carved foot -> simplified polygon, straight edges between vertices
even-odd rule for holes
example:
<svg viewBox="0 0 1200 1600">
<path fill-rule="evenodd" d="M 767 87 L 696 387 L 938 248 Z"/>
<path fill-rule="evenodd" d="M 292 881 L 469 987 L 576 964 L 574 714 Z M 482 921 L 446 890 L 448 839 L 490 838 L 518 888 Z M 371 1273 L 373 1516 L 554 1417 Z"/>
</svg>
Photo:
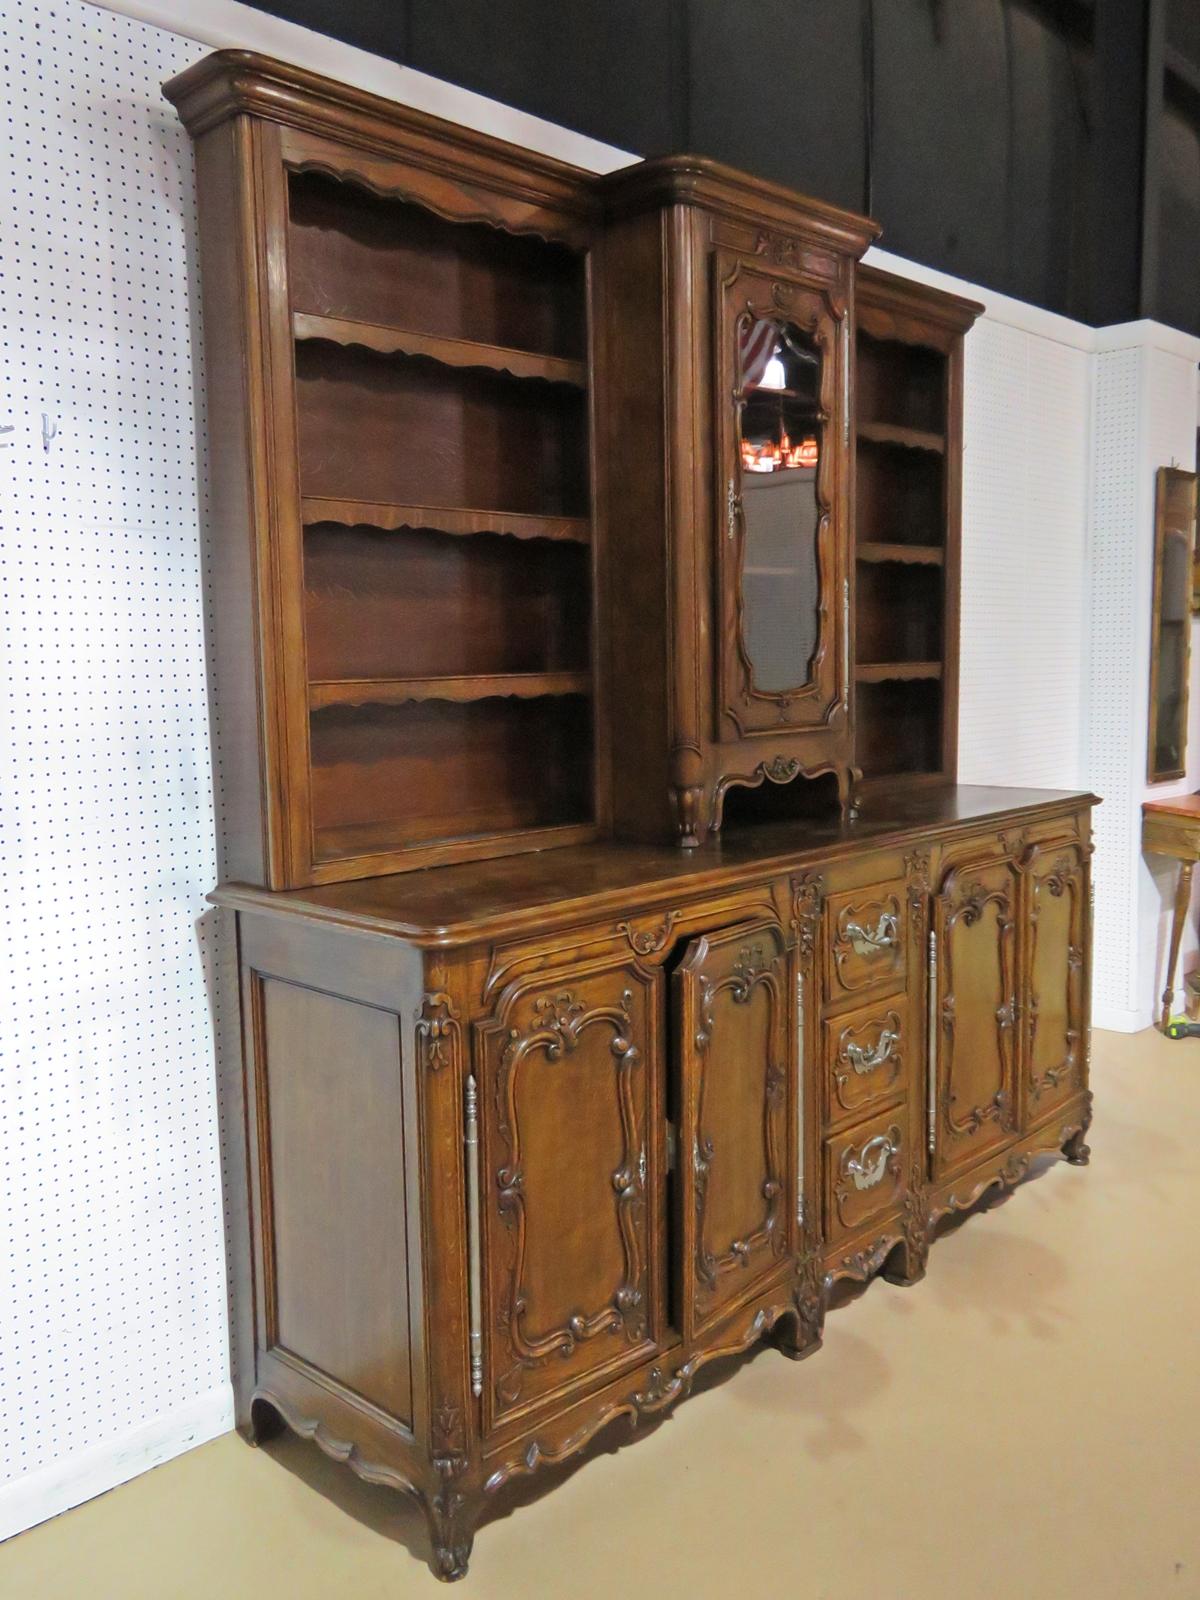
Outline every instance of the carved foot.
<svg viewBox="0 0 1200 1600">
<path fill-rule="evenodd" d="M 816 1352 L 822 1345 L 825 1308 L 820 1255 L 814 1251 L 803 1256 L 797 1268 L 797 1277 L 793 1294 L 794 1312 L 777 1326 L 773 1342 L 781 1353 L 793 1360 L 801 1360 Z"/>
<path fill-rule="evenodd" d="M 928 1256 L 928 1239 L 906 1241 L 898 1245 L 888 1258 L 881 1271 L 881 1275 L 887 1282 L 901 1286 L 911 1286 L 921 1281 L 926 1275 Z"/>
<path fill-rule="evenodd" d="M 906 1198 L 902 1241 L 891 1251 L 882 1268 L 882 1275 L 886 1281 L 907 1287 L 918 1282 L 925 1277 L 929 1250 L 931 1228 L 928 1207 L 928 1199 L 920 1168 L 913 1172 L 909 1192 Z"/>
<path fill-rule="evenodd" d="M 453 1481 L 447 1481 L 435 1495 L 425 1503 L 431 1543 L 430 1567 L 435 1576 L 446 1582 L 456 1581 L 466 1575 L 474 1537 L 475 1507 L 466 1494 L 456 1488 Z"/>
<path fill-rule="evenodd" d="M 238 1419 L 238 1431 L 253 1448 L 284 1432 L 286 1422 L 270 1403 L 260 1398 L 252 1401 L 247 1416 Z"/>
<path fill-rule="evenodd" d="M 1086 1128 L 1081 1128 L 1067 1140 L 1063 1147 L 1063 1153 L 1068 1163 L 1078 1166 L 1085 1166 L 1089 1164 L 1091 1151 L 1086 1141 Z"/>
<path fill-rule="evenodd" d="M 1062 1146 L 1063 1153 L 1067 1161 L 1072 1165 L 1083 1166 L 1088 1165 L 1090 1158 L 1090 1147 L 1085 1140 L 1092 1121 L 1092 1097 L 1089 1091 L 1083 1113 L 1081 1125 L 1077 1131 L 1070 1136 Z"/>
<path fill-rule="evenodd" d="M 672 797 L 675 809 L 678 840 L 680 847 L 688 849 L 698 848 L 701 841 L 700 808 L 704 792 L 702 787 L 677 785 L 672 788 Z"/>
<path fill-rule="evenodd" d="M 838 771 L 837 776 L 840 810 L 843 821 L 854 822 L 860 817 L 862 801 L 858 788 L 862 775 L 861 768 L 851 766 Z"/>
</svg>

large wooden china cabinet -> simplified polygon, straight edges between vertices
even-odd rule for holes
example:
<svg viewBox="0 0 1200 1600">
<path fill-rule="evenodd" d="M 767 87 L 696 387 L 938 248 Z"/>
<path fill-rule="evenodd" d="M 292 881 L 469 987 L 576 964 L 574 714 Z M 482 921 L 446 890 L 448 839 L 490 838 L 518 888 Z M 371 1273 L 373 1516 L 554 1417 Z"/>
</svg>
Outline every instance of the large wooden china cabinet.
<svg viewBox="0 0 1200 1600">
<path fill-rule="evenodd" d="M 230 880 L 214 896 L 237 924 L 252 1240 L 236 1290 L 251 1345 L 237 1369 L 238 1423 L 251 1439 L 284 1422 L 366 1477 L 416 1495 L 428 1514 L 435 1573 L 462 1575 L 476 1525 L 505 1483 L 580 1452 L 611 1420 L 654 1418 L 686 1394 L 701 1365 L 767 1338 L 792 1357 L 819 1346 L 827 1295 L 838 1278 L 918 1280 L 938 1220 L 1018 1181 L 1040 1151 L 1087 1160 L 1090 796 L 955 785 L 962 340 L 978 307 L 857 266 L 875 225 L 699 159 L 658 160 L 602 180 L 270 60 L 222 51 L 166 86 L 196 142 L 217 571 L 216 667 Z"/>
</svg>

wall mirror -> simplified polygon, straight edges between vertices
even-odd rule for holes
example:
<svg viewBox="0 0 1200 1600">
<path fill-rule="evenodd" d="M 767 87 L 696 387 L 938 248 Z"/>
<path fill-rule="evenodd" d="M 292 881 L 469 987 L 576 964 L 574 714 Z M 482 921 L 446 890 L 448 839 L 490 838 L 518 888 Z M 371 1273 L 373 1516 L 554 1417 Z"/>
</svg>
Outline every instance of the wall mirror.
<svg viewBox="0 0 1200 1600">
<path fill-rule="evenodd" d="M 743 556 L 741 579 L 741 642 L 756 690 L 770 695 L 810 685 L 820 632 L 817 477 L 822 443 L 821 355 L 814 341 L 792 324 L 746 314 L 737 323 L 740 412 L 740 453 Z"/>
<path fill-rule="evenodd" d="M 1192 573 L 1196 508 L 1196 473 L 1163 467 L 1157 474 L 1150 674 L 1150 693 L 1147 778 L 1151 784 L 1185 776 L 1188 706 Z"/>
</svg>

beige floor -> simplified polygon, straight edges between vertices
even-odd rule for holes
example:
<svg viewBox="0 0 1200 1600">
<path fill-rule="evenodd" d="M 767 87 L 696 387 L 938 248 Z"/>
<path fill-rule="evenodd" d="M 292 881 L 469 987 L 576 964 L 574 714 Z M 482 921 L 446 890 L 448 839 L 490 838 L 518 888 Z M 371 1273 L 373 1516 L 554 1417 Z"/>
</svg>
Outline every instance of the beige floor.
<svg viewBox="0 0 1200 1600">
<path fill-rule="evenodd" d="M 829 1319 L 824 1351 L 797 1366 L 766 1349 L 637 1444 L 593 1459 L 541 1497 L 481 1529 L 465 1592 L 484 1597 L 743 1596 L 787 1593 L 795 1600 L 1072 1600 L 1200 1598 L 1200 1043 L 1097 1035 L 1094 1077 L 1098 1107 L 1090 1169 L 1056 1165 L 987 1214 L 974 1217 L 935 1246 L 926 1282 L 910 1291 L 880 1283 Z M 439 1591 L 419 1557 L 424 1536 L 401 1500 L 357 1481 L 293 1438 L 256 1452 L 228 1435 L 0 1548 L 0 1595 L 6 1600 L 168 1600 L 431 1596 Z"/>
</svg>

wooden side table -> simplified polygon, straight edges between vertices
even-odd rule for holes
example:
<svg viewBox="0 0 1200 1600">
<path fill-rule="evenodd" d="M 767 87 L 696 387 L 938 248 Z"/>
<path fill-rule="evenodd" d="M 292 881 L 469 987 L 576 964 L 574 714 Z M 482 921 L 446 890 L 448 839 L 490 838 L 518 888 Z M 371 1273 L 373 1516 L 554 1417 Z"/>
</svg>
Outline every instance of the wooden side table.
<svg viewBox="0 0 1200 1600">
<path fill-rule="evenodd" d="M 1191 794 L 1167 800 L 1144 803 L 1142 841 L 1145 852 L 1174 857 L 1179 863 L 1167 967 L 1159 1028 L 1164 1032 L 1169 1019 L 1174 992 L 1174 976 L 1190 901 L 1194 866 L 1200 858 L 1200 794 Z"/>
</svg>

